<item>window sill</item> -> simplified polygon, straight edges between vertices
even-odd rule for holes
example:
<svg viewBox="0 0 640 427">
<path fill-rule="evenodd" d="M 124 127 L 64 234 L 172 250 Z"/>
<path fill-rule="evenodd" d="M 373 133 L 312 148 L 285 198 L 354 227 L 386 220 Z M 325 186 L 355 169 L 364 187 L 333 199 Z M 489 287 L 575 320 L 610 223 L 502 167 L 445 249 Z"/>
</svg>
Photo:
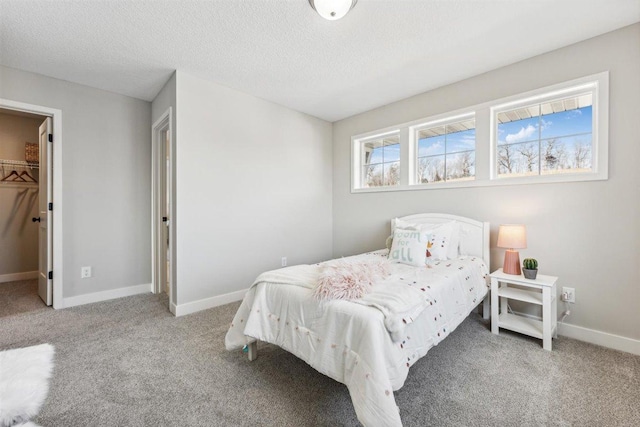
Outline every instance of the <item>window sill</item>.
<svg viewBox="0 0 640 427">
<path fill-rule="evenodd" d="M 351 188 L 351 194 L 364 193 L 391 192 L 404 191 L 427 190 L 436 190 L 462 188 L 484 187 L 518 185 L 544 184 L 553 183 L 564 183 L 608 180 L 607 173 L 601 173 L 593 172 L 591 173 L 579 173 L 568 175 L 552 175 L 504 178 L 481 179 L 465 181 L 427 184 L 401 185 L 390 187 L 360 188 Z"/>
</svg>

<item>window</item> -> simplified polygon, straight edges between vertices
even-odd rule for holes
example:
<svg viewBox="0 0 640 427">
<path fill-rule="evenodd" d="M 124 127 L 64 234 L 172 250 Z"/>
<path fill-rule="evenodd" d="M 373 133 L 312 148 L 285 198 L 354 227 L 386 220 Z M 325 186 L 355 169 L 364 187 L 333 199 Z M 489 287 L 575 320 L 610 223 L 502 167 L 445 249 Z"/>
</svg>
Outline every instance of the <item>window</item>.
<svg viewBox="0 0 640 427">
<path fill-rule="evenodd" d="M 441 125 L 420 127 L 415 129 L 416 153 L 416 170 L 415 184 L 469 180 L 473 180 L 475 176 L 475 120 L 473 117 L 462 121 Z"/>
<path fill-rule="evenodd" d="M 592 172 L 593 136 L 593 94 L 588 92 L 566 97 L 556 98 L 551 100 L 496 112 L 497 134 L 497 178 L 573 173 Z"/>
<path fill-rule="evenodd" d="M 395 133 L 390 135 L 376 137 L 364 140 L 360 142 L 361 164 L 361 188 L 368 188 L 386 186 L 397 186 L 400 182 L 400 145 L 399 134 Z"/>
<path fill-rule="evenodd" d="M 351 167 L 352 177 L 351 192 L 367 192 L 436 189 L 483 186 L 599 180 L 608 180 L 608 71 L 597 74 L 464 108 L 351 137 L 352 162 Z"/>
</svg>

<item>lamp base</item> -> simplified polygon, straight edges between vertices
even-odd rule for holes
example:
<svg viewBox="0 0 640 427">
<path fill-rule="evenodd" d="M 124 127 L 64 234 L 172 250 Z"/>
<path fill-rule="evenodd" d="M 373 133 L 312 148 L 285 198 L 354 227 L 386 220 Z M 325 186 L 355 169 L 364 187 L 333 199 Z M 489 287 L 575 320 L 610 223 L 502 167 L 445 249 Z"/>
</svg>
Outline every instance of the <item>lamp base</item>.
<svg viewBox="0 0 640 427">
<path fill-rule="evenodd" d="M 520 263 L 519 256 L 519 252 L 515 250 L 507 250 L 505 254 L 503 269 L 504 274 L 518 275 L 522 274 L 521 273 Z"/>
</svg>

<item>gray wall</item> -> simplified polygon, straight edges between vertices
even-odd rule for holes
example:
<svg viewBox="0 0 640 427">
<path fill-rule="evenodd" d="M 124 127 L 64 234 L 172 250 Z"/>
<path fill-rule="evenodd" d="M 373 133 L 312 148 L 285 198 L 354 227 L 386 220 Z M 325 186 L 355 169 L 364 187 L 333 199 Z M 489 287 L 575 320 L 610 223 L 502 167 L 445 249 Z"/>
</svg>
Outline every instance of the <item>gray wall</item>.
<svg viewBox="0 0 640 427">
<path fill-rule="evenodd" d="M 63 197 L 64 209 L 63 230 L 64 278 L 64 297 L 68 297 L 142 284 L 151 283 L 150 187 L 151 167 L 150 135 L 151 103 L 116 94 L 31 73 L 0 66 L 0 98 L 54 108 L 62 110 L 63 151 L 56 150 L 54 141 L 54 155 L 62 156 Z M 80 266 L 93 266 L 93 278 L 80 279 Z"/>
<path fill-rule="evenodd" d="M 31 221 L 32 217 L 38 216 L 38 184 L 16 184 L 0 182 L 0 276 L 15 273 L 32 272 L 38 270 L 38 224 Z M 25 161 L 25 142 L 38 144 L 39 135 L 39 126 L 44 119 L 17 116 L 0 112 L 0 159 Z M 10 174 L 13 169 L 6 165 L 0 173 L 0 179 Z M 34 169 L 29 172 L 34 178 L 38 180 L 38 169 Z M 18 174 L 24 170 L 20 169 Z"/>
<path fill-rule="evenodd" d="M 528 231 L 528 248 L 521 251 L 521 257 L 532 256 L 539 260 L 541 273 L 560 276 L 559 285 L 575 287 L 577 301 L 567 322 L 587 328 L 640 340 L 640 262 L 640 167 L 640 121 L 637 116 L 640 109 L 640 23 L 629 27 L 407 99 L 334 123 L 333 228 L 333 256 L 342 256 L 382 247 L 389 232 L 389 220 L 393 217 L 422 212 L 446 212 L 492 222 L 492 269 L 501 267 L 503 251 L 495 248 L 497 228 L 500 223 L 525 223 Z M 356 194 L 350 194 L 350 139 L 352 135 L 422 118 L 600 72 L 610 70 L 609 180 L 604 181 Z"/>
<path fill-rule="evenodd" d="M 177 78 L 177 267 L 178 305 L 248 288 L 260 272 L 280 267 L 281 256 L 287 256 L 289 264 L 316 262 L 330 257 L 332 249 L 332 127 L 330 123 L 177 71 Z"/>
</svg>

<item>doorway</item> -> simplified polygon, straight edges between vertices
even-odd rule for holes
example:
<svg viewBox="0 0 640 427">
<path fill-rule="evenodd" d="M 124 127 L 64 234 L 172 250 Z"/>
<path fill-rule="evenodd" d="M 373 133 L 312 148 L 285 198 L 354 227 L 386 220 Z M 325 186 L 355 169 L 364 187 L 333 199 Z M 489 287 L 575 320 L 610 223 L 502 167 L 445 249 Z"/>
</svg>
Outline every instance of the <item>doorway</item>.
<svg viewBox="0 0 640 427">
<path fill-rule="evenodd" d="M 175 209 L 173 193 L 173 175 L 174 155 L 172 125 L 172 109 L 170 108 L 152 125 L 152 217 L 151 221 L 152 227 L 152 275 L 154 294 L 166 294 L 168 298 L 168 309 L 175 314 L 175 229 L 173 220 Z"/>
<path fill-rule="evenodd" d="M 5 301 L 3 315 L 8 315 L 33 311 L 53 304 L 53 285 L 49 275 L 52 270 L 52 260 L 50 214 L 48 207 L 51 196 L 51 180 L 48 160 L 51 156 L 50 137 L 52 133 L 52 121 L 50 117 L 17 110 L 0 108 L 0 232 L 3 244 L 0 250 L 0 281 L 2 285 L 0 292 L 0 299 Z"/>
<path fill-rule="evenodd" d="M 31 171 L 31 176 L 37 184 L 12 183 L 4 185 L 29 185 L 37 187 L 37 193 L 34 197 L 35 209 L 27 219 L 29 224 L 35 228 L 38 242 L 36 270 L 28 272 L 29 276 L 34 276 L 38 283 L 38 293 L 46 305 L 52 305 L 54 309 L 64 308 L 63 289 L 62 214 L 63 210 L 62 197 L 62 110 L 0 98 L 0 109 L 10 114 L 37 118 L 40 124 L 36 138 L 32 143 L 36 147 L 29 147 L 37 153 L 37 174 L 33 159 L 27 159 L 27 145 L 25 148 L 23 161 Z M 30 179 L 26 173 L 21 176 L 25 181 Z M 19 176 L 22 172 L 15 170 Z"/>
</svg>

